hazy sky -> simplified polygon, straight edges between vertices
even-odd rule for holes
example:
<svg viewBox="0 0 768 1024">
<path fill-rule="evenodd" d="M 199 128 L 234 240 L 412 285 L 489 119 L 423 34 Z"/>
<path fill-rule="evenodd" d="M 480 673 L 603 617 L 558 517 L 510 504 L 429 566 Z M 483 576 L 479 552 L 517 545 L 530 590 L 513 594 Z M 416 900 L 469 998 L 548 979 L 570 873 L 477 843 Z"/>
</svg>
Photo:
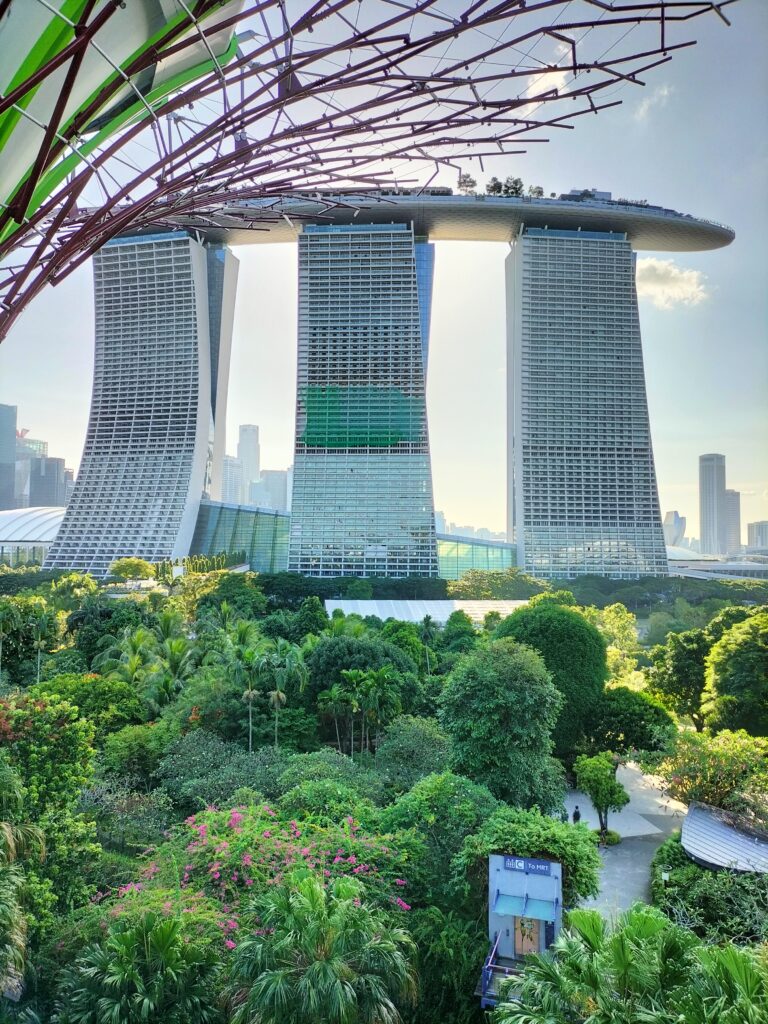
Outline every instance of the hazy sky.
<svg viewBox="0 0 768 1024">
<path fill-rule="evenodd" d="M 676 509 L 689 518 L 688 535 L 698 536 L 698 454 L 716 451 L 727 455 L 727 485 L 742 491 L 742 523 L 768 518 L 768 68 L 763 54 L 768 31 L 768 2 L 745 0 L 726 9 L 734 24 L 729 30 L 714 15 L 691 24 L 691 33 L 700 43 L 649 74 L 646 88 L 622 85 L 614 93 L 624 104 L 595 117 L 577 119 L 575 130 L 556 133 L 550 144 L 532 147 L 528 155 L 464 165 L 480 181 L 513 174 L 557 194 L 575 187 L 592 187 L 731 224 L 737 240 L 727 249 L 694 254 L 643 253 L 639 271 L 640 309 L 652 430 L 662 510 Z M 454 522 L 503 530 L 505 520 L 505 323 L 503 267 L 507 246 L 494 243 L 438 243 L 437 250 L 428 392 L 436 507 Z M 78 465 L 86 427 L 93 365 L 93 307 L 89 266 L 39 296 L 0 346 L 0 401 L 19 406 L 19 425 L 49 442 L 50 453 Z M 241 266 L 229 397 L 228 450 L 234 451 L 239 422 L 261 425 L 263 468 L 285 468 L 291 461 L 295 391 L 296 249 L 292 244 L 238 249 Z"/>
</svg>

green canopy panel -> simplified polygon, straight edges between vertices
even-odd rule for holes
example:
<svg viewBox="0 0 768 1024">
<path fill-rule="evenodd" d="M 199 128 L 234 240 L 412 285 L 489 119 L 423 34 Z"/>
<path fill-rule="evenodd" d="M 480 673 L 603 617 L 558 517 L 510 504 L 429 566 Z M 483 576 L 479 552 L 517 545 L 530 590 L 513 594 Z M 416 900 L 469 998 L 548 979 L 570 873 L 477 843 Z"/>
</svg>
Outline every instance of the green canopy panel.
<svg viewBox="0 0 768 1024">
<path fill-rule="evenodd" d="M 523 896 L 498 893 L 493 908 L 493 912 L 505 916 L 514 916 L 518 917 L 523 916 L 525 904 L 525 899 Z"/>
<path fill-rule="evenodd" d="M 554 901 L 542 899 L 528 898 L 524 906 L 523 916 L 534 919 L 554 923 L 556 919 L 556 906 Z"/>
</svg>

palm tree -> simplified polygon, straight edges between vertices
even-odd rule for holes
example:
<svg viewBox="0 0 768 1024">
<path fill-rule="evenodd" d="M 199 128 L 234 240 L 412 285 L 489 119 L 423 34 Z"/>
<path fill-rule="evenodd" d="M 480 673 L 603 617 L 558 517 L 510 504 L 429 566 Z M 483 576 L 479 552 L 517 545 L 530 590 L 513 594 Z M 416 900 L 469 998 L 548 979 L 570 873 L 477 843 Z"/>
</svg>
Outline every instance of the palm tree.
<svg viewBox="0 0 768 1024">
<path fill-rule="evenodd" d="M 17 607 L 10 601 L 4 600 L 0 602 L 0 684 L 2 681 L 2 671 L 3 643 L 9 637 L 18 629 L 21 623 L 21 619 Z"/>
<path fill-rule="evenodd" d="M 528 956 L 522 976 L 511 980 L 504 995 L 514 997 L 514 1001 L 500 1003 L 493 1015 L 494 1024 L 609 1024 L 759 1024 L 768 1018 L 768 970 L 751 951 L 730 945 L 717 949 L 704 947 L 692 932 L 676 925 L 656 909 L 638 903 L 609 926 L 597 911 L 575 910 L 568 915 L 568 928 L 547 953 Z"/>
<path fill-rule="evenodd" d="M 163 609 L 156 617 L 156 623 L 155 630 L 160 640 L 165 641 L 175 639 L 183 635 L 183 619 L 180 613 L 174 610 L 168 609 Z"/>
<path fill-rule="evenodd" d="M 50 646 L 50 634 L 54 619 L 49 612 L 41 608 L 34 611 L 32 615 L 31 624 L 31 630 L 33 642 L 32 646 L 37 653 L 36 664 L 37 662 L 37 683 L 40 684 L 41 664 L 42 653 Z"/>
<path fill-rule="evenodd" d="M 0 758 L 0 993 L 16 990 L 23 971 L 26 942 L 26 920 L 20 904 L 20 894 L 23 884 L 24 876 L 20 863 L 21 859 L 29 856 L 44 857 L 44 841 L 40 829 L 32 825 L 18 823 L 17 819 L 23 808 L 24 790 L 19 777 L 5 760 Z"/>
<path fill-rule="evenodd" d="M 169 681 L 171 690 L 174 694 L 180 691 L 195 668 L 195 652 L 193 647 L 185 637 L 177 636 L 166 639 L 163 643 L 159 653 L 159 660 L 163 673 Z"/>
<path fill-rule="evenodd" d="M 274 748 L 278 749 L 278 732 L 279 712 L 281 708 L 286 702 L 286 694 L 277 687 L 268 694 L 270 705 L 273 708 L 275 717 L 274 730 Z"/>
<path fill-rule="evenodd" d="M 282 885 L 273 887 L 254 903 L 260 922 L 260 932 L 240 943 L 234 954 L 229 992 L 233 1024 L 398 1024 L 401 1019 L 396 1003 L 412 1000 L 416 988 L 411 962 L 416 949 L 406 930 L 396 927 L 382 913 L 363 904 L 363 888 L 356 879 L 338 878 L 326 888 L 316 876 L 294 877 Z"/>
<path fill-rule="evenodd" d="M 341 670 L 341 675 L 347 699 L 347 704 L 350 714 L 350 757 L 354 760 L 354 734 L 355 716 L 361 709 L 361 692 L 367 677 L 367 672 L 357 669 Z"/>
<path fill-rule="evenodd" d="M 437 625 L 434 620 L 430 615 L 426 615 L 420 624 L 419 629 L 420 638 L 425 648 L 426 668 L 428 676 L 430 674 L 429 653 L 430 646 L 433 644 L 438 634 L 438 630 Z"/>
<path fill-rule="evenodd" d="M 61 1024 L 190 1024 L 218 1024 L 223 1017 L 216 1003 L 216 982 L 220 969 L 216 956 L 185 936 L 179 919 L 147 912 L 139 922 L 114 925 L 103 944 L 90 946 L 64 974 L 53 1020 Z"/>
<path fill-rule="evenodd" d="M 337 740 L 338 751 L 342 754 L 342 746 L 339 728 L 339 717 L 345 714 L 349 709 L 348 699 L 341 686 L 337 682 L 330 689 L 319 692 L 317 700 L 318 709 L 324 714 L 329 714 L 333 717 Z"/>
</svg>

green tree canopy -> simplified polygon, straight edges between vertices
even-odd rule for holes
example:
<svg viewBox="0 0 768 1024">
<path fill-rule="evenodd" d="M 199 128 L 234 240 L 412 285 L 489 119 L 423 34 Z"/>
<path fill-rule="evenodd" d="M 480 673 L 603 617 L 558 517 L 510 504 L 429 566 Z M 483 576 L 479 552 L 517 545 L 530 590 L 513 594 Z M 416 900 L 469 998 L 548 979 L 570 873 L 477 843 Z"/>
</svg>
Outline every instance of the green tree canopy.
<svg viewBox="0 0 768 1024">
<path fill-rule="evenodd" d="M 698 731 L 704 729 L 704 719 L 700 709 L 705 682 L 705 663 L 711 644 L 704 629 L 696 629 L 683 632 L 669 634 L 664 644 L 653 647 L 651 654 L 652 666 L 648 673 L 648 690 L 679 716 L 689 717 Z"/>
<path fill-rule="evenodd" d="M 275 886 L 257 900 L 254 908 L 261 923 L 259 930 L 239 943 L 234 953 L 229 991 L 233 1024 L 349 1024 L 398 1023 L 401 1018 L 397 1007 L 415 996 L 414 947 L 409 933 L 366 904 L 362 886 L 353 879 L 339 878 L 325 887 L 316 876 L 298 876 L 283 885 Z"/>
<path fill-rule="evenodd" d="M 541 657 L 534 651 L 510 640 L 502 640 L 464 657 L 450 675 L 440 698 L 440 721 L 453 741 L 451 764 L 454 771 L 487 786 L 495 796 L 517 806 L 529 807 L 536 804 L 548 812 L 560 806 L 564 789 L 561 766 L 552 758 L 552 731 L 562 705 L 562 698 L 554 685 Z"/>
<path fill-rule="evenodd" d="M 424 892 L 419 894 L 421 903 L 440 905 L 450 910 L 451 902 L 450 868 L 453 858 L 459 851 L 467 835 L 476 831 L 498 807 L 498 802 L 487 788 L 450 772 L 424 777 L 381 813 L 381 828 L 385 832 L 413 829 L 424 838 L 427 854 L 422 872 Z"/>
<path fill-rule="evenodd" d="M 506 994 L 515 1000 L 501 1003 L 493 1014 L 494 1024 L 678 1024 L 758 1024 L 768 1017 L 768 967 L 753 950 L 729 946 L 704 948 L 692 932 L 673 924 L 657 910 L 638 903 L 610 926 L 597 911 L 579 910 L 569 913 L 568 927 L 548 953 L 529 956 L 524 973 L 510 982 Z"/>
<path fill-rule="evenodd" d="M 527 645 L 540 653 L 555 685 L 564 698 L 554 733 L 555 750 L 558 756 L 567 756 L 575 750 L 587 731 L 596 713 L 607 675 L 606 644 L 598 629 L 576 610 L 549 603 L 519 609 L 502 621 L 496 632 L 496 637 L 508 637 Z"/>
<path fill-rule="evenodd" d="M 501 806 L 483 823 L 477 832 L 467 837 L 454 861 L 454 875 L 457 891 L 470 899 L 472 906 L 482 905 L 487 899 L 488 875 L 488 857 L 492 854 L 512 854 L 522 857 L 549 859 L 560 863 L 563 871 L 563 900 L 566 907 L 575 906 L 579 900 L 598 895 L 602 862 L 597 850 L 597 838 L 584 824 L 572 825 L 543 814 L 537 809 L 525 810 Z"/>
<path fill-rule="evenodd" d="M 376 770 L 397 793 L 408 790 L 420 779 L 428 775 L 445 771 L 449 765 L 451 753 L 451 739 L 434 718 L 424 718 L 407 715 L 398 717 L 388 726 L 383 740 L 376 750 Z"/>
<path fill-rule="evenodd" d="M 629 802 L 630 797 L 624 786 L 616 778 L 616 763 L 613 756 L 606 751 L 590 757 L 583 755 L 578 756 L 574 764 L 577 787 L 589 797 L 598 814 L 600 831 L 605 832 L 608 828 L 608 812 L 619 811 Z"/>
<path fill-rule="evenodd" d="M 768 736 L 768 609 L 732 626 L 713 646 L 706 660 L 706 682 L 702 705 L 702 710 L 707 726 L 713 731 L 744 729 L 756 736 Z"/>
<path fill-rule="evenodd" d="M 86 949 L 73 966 L 65 972 L 59 995 L 57 1012 L 54 1017 L 55 1024 L 188 1024 L 192 1021 L 207 1024 L 223 1021 L 223 1015 L 217 1005 L 217 982 L 221 965 L 214 952 L 185 934 L 179 919 L 148 912 L 136 925 L 120 922 L 112 925 L 103 941 Z"/>
<path fill-rule="evenodd" d="M 77 707 L 79 714 L 93 725 L 95 741 L 100 746 L 107 735 L 129 725 L 138 724 L 145 716 L 146 706 L 133 687 L 118 679 L 106 678 L 96 674 L 82 674 L 71 673 L 55 676 L 29 688 L 27 692 L 30 697 L 58 697 Z"/>
<path fill-rule="evenodd" d="M 134 580 L 151 579 L 155 577 L 155 568 L 153 564 L 139 557 L 124 557 L 116 560 L 111 564 L 109 571 L 111 576 L 121 580 Z"/>
<path fill-rule="evenodd" d="M 625 754 L 634 750 L 648 751 L 665 750 L 678 732 L 673 720 L 661 703 L 645 692 L 638 692 L 623 686 L 607 688 L 600 701 L 589 733 L 592 750 L 610 750 L 618 754 Z"/>
</svg>

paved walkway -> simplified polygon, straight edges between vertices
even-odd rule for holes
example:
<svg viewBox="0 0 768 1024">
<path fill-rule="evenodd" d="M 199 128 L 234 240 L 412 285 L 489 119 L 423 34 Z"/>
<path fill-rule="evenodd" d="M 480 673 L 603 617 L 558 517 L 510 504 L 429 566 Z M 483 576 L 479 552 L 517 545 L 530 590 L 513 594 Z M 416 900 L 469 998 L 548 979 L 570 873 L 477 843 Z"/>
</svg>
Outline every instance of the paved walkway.
<svg viewBox="0 0 768 1024">
<path fill-rule="evenodd" d="M 609 814 L 608 826 L 622 836 L 622 842 L 616 846 L 602 849 L 603 869 L 601 877 L 601 891 L 598 897 L 583 904 L 612 917 L 639 900 L 648 901 L 650 893 L 650 865 L 657 849 L 670 834 L 681 827 L 686 808 L 683 803 L 663 797 L 652 778 L 645 776 L 636 765 L 631 764 L 619 767 L 617 776 L 630 794 L 630 803 L 620 812 Z M 582 821 L 594 829 L 598 828 L 598 816 L 588 797 L 577 791 L 570 791 L 566 797 L 565 804 L 571 816 L 575 805 L 579 806 Z"/>
</svg>

